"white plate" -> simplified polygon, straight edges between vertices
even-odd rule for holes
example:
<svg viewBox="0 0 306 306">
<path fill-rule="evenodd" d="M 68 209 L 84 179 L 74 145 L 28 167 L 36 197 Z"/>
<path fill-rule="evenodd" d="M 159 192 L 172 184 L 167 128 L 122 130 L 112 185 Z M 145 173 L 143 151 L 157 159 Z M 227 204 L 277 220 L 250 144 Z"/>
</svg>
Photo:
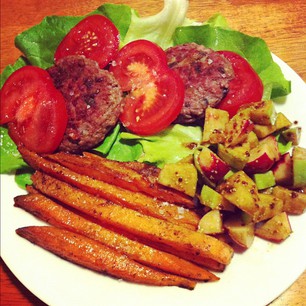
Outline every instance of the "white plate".
<svg viewBox="0 0 306 306">
<path fill-rule="evenodd" d="M 221 280 L 214 283 L 198 284 L 193 291 L 173 287 L 169 288 L 165 287 L 161 288 L 130 284 L 79 267 L 69 263 L 21 238 L 14 233 L 17 228 L 42 223 L 23 210 L 13 207 L 13 197 L 23 192 L 15 185 L 13 176 L 1 176 L 1 255 L 4 261 L 20 281 L 32 292 L 46 303 L 53 306 L 82 305 L 113 305 L 137 306 L 142 305 L 169 305 L 173 306 L 200 305 L 218 306 L 265 305 L 272 301 L 293 283 L 306 268 L 306 246 L 305 242 L 306 232 L 306 213 L 301 216 L 290 217 L 293 233 L 287 240 L 280 244 L 273 244 L 257 238 L 251 248 L 242 254 L 235 254 L 232 262 L 224 273 L 220 274 Z M 277 109 L 283 112 L 293 121 L 297 121 L 304 130 L 301 141 L 301 146 L 306 147 L 306 106 L 304 102 L 306 95 L 306 86 L 303 80 L 287 65 L 275 56 L 276 62 L 280 65 L 287 79 L 292 80 L 292 93 L 286 99 L 285 103 L 277 103 Z"/>
</svg>

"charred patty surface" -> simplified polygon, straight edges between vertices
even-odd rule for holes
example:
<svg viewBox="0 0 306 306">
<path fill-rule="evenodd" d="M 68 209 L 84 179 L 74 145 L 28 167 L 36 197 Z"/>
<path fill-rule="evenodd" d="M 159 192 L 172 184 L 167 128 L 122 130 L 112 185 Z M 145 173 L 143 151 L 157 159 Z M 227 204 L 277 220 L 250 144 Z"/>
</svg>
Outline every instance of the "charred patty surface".
<svg viewBox="0 0 306 306">
<path fill-rule="evenodd" d="M 183 107 L 181 113 L 176 120 L 176 123 L 187 124 L 196 122 L 203 118 L 205 113 L 206 106 L 216 107 L 225 95 L 227 94 L 230 80 L 234 77 L 234 74 L 231 63 L 222 55 L 210 49 L 195 43 L 187 43 L 189 44 L 177 45 L 166 50 L 168 66 L 178 72 L 184 82 L 185 88 L 185 98 Z"/>
<path fill-rule="evenodd" d="M 47 70 L 52 78 L 56 88 L 60 90 L 66 101 L 69 120 L 63 140 L 58 149 L 62 151 L 77 153 L 92 148 L 102 141 L 110 130 L 117 122 L 123 106 L 122 92 L 117 81 L 111 73 L 106 70 L 102 70 L 95 61 L 86 58 L 82 56 L 68 56 L 60 60 L 52 67 Z"/>
</svg>

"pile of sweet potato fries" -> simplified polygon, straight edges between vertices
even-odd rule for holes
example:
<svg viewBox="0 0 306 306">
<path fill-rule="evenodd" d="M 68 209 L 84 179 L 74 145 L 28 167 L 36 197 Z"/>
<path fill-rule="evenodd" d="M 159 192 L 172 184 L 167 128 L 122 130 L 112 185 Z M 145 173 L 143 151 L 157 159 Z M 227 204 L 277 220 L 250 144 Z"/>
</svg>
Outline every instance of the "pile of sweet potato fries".
<svg viewBox="0 0 306 306">
<path fill-rule="evenodd" d="M 93 154 L 74 155 L 65 153 L 59 153 L 43 156 L 21 147 L 19 149 L 24 159 L 35 171 L 32 177 L 33 185 L 28 187 L 28 194 L 15 197 L 15 206 L 22 208 L 49 224 L 45 226 L 30 226 L 17 229 L 19 235 L 67 260 L 97 271 L 131 282 L 161 286 L 179 286 L 184 288 L 193 289 L 197 282 L 215 281 L 220 279 L 213 273 L 223 271 L 230 262 L 233 255 L 233 249 L 226 243 L 214 237 L 198 232 L 197 227 L 200 217 L 194 209 L 192 198 L 158 184 L 158 168 L 135 162 L 126 163 L 109 160 Z"/>
</svg>

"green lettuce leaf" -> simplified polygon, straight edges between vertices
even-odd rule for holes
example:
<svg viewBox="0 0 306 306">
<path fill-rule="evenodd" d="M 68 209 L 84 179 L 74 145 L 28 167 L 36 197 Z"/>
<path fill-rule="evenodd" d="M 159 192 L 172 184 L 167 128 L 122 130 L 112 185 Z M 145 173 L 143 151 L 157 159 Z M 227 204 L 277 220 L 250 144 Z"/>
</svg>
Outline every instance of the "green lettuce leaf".
<svg viewBox="0 0 306 306">
<path fill-rule="evenodd" d="M 205 24 L 209 24 L 215 27 L 220 27 L 225 29 L 228 28 L 229 30 L 229 25 L 226 18 L 222 15 L 217 13 L 208 19 L 205 23 Z"/>
<path fill-rule="evenodd" d="M 15 40 L 15 44 L 18 49 L 25 55 L 29 62 L 33 65 L 38 66 L 44 69 L 48 68 L 53 65 L 54 54 L 57 47 L 61 41 L 71 28 L 75 26 L 82 18 L 80 17 L 47 16 L 43 19 L 41 23 L 27 30 L 16 36 Z"/>
<path fill-rule="evenodd" d="M 28 61 L 23 57 L 19 57 L 15 63 L 11 65 L 6 66 L 2 73 L 1 72 L 0 81 L 0 87 L 1 89 L 3 85 L 9 76 L 15 71 L 24 66 L 28 65 Z"/>
<path fill-rule="evenodd" d="M 29 167 L 25 167 L 21 169 L 19 169 L 16 171 L 15 180 L 16 184 L 21 188 L 25 190 L 28 185 L 32 185 L 32 181 L 31 177 L 35 170 Z"/>
<path fill-rule="evenodd" d="M 121 133 L 121 138 L 125 140 L 133 140 L 140 143 L 142 145 L 143 153 L 138 159 L 138 161 L 153 164 L 161 168 L 166 163 L 174 163 L 193 153 L 196 148 L 199 144 L 202 138 L 202 130 L 200 127 L 186 126 L 176 124 L 155 135 L 149 136 L 139 136 L 125 132 Z"/>
<path fill-rule="evenodd" d="M 1 159 L 0 168 L 0 173 L 9 173 L 13 172 L 18 169 L 25 167 L 27 165 L 22 158 L 15 144 L 11 139 L 8 134 L 8 131 L 6 127 L 0 126 L 0 161 Z"/>
<path fill-rule="evenodd" d="M 108 136 L 104 139 L 103 143 L 96 148 L 94 150 L 104 155 L 107 155 L 110 151 L 113 145 L 117 139 L 118 135 L 120 131 L 120 124 L 117 124 L 115 127 Z"/>
<path fill-rule="evenodd" d="M 101 145 L 94 149 L 94 151 L 100 153 L 105 157 L 109 159 L 120 161 L 133 161 L 137 160 L 142 153 L 142 149 L 141 145 L 134 141 L 123 140 L 121 137 L 122 130 L 124 130 L 119 123 L 113 130 L 105 139 Z"/>
<path fill-rule="evenodd" d="M 160 12 L 155 15 L 144 17 L 139 17 L 139 14 L 134 10 L 132 10 L 132 16 L 131 23 L 125 38 L 123 40 L 123 45 L 127 44 L 127 43 L 137 39 L 144 39 L 149 40 L 156 43 L 164 49 L 165 49 L 173 45 L 172 37 L 177 27 L 180 26 L 191 23 L 192 21 L 186 18 L 186 15 L 188 7 L 188 1 L 176 0 L 171 1 L 164 1 L 164 8 Z"/>
<path fill-rule="evenodd" d="M 0 126 L 0 173 L 2 174 L 7 173 L 11 173 L 18 169 L 23 169 L 27 164 L 23 160 L 15 144 L 8 134 L 8 129 L 4 126 Z M 9 65 L 6 67 L 1 75 L 1 88 L 8 77 L 15 71 L 24 66 L 28 64 L 27 60 L 23 57 L 20 57 L 13 65 Z"/>
<path fill-rule="evenodd" d="M 106 3 L 101 6 L 95 11 L 92 13 L 100 13 L 110 19 L 114 24 L 117 28 L 120 34 L 120 37 L 121 41 L 124 40 L 130 26 L 132 17 L 132 11 L 133 11 L 129 6 L 125 5 L 119 5 Z"/>
<path fill-rule="evenodd" d="M 132 161 L 137 161 L 143 153 L 143 149 L 141 144 L 136 141 L 122 138 L 123 133 L 119 133 L 117 138 L 108 154 L 105 156 L 109 159 L 125 162 Z"/>
</svg>

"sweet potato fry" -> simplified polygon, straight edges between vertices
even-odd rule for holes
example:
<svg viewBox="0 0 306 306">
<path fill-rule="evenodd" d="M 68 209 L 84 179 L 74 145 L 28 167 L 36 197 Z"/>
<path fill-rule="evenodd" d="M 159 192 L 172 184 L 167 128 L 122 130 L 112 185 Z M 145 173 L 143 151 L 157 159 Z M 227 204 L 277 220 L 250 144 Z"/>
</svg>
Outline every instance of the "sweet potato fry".
<svg viewBox="0 0 306 306">
<path fill-rule="evenodd" d="M 86 152 L 81 156 L 73 155 L 62 152 L 48 156 L 53 159 L 72 170 L 82 174 L 88 175 L 92 177 L 133 191 L 137 191 L 145 193 L 162 201 L 179 204 L 189 208 L 194 208 L 194 204 L 192 198 L 184 194 L 173 189 L 167 188 L 159 184 L 155 176 L 149 180 L 147 178 L 131 168 L 125 165 L 125 163 L 111 160 Z M 82 166 L 86 164 L 86 168 Z"/>
<path fill-rule="evenodd" d="M 227 244 L 213 237 L 194 231 L 190 230 L 185 227 L 166 221 L 142 214 L 134 210 L 123 207 L 115 204 L 104 202 L 99 204 L 94 202 L 94 197 L 89 194 L 71 186 L 48 175 L 36 171 L 32 178 L 35 188 L 48 195 L 95 218 L 103 223 L 128 233 L 143 240 L 143 241 L 157 243 L 162 247 L 164 244 L 168 249 L 170 248 L 172 253 L 178 253 L 183 256 L 187 254 L 205 259 L 208 258 L 223 264 L 229 264 L 233 254 L 233 249 Z"/>
<path fill-rule="evenodd" d="M 138 173 L 142 175 L 149 176 L 157 178 L 160 170 L 160 168 L 158 168 L 153 165 L 152 165 L 145 163 L 134 161 L 129 161 L 131 162 L 126 162 L 124 163 L 125 167 L 132 169 Z"/>
<path fill-rule="evenodd" d="M 219 272 L 223 272 L 226 266 L 214 260 L 206 258 L 204 261 L 201 257 L 200 260 L 197 256 L 193 256 L 189 254 L 185 254 L 185 258 L 189 261 L 193 262 L 203 267 L 208 268 L 211 270 Z M 32 186 L 27 186 L 27 191 L 31 194 L 35 193 L 36 194 L 40 193 L 31 185 Z M 188 273 L 188 268 L 187 270 L 185 266 L 184 268 L 185 272 L 187 272 Z M 186 277 L 193 278 L 191 275 L 191 273 L 188 277 L 187 274 Z M 169 271 L 171 270 L 167 271 L 169 272 L 176 273 L 173 271 Z M 182 276 L 186 276 L 185 275 L 181 274 Z M 43 196 L 41 193 L 40 196 Z M 165 246 L 164 249 L 166 250 Z M 152 253 L 153 255 L 155 254 L 153 253 Z M 189 271 L 190 274 L 191 272 L 190 271 Z"/>
<path fill-rule="evenodd" d="M 67 182 L 92 194 L 97 195 L 108 200 L 139 211 L 145 214 L 173 222 L 179 224 L 183 224 L 187 227 L 192 229 L 196 228 L 200 218 L 195 212 L 176 205 L 160 201 L 139 192 L 134 192 L 91 178 L 86 175 L 79 174 L 55 162 L 53 162 L 24 148 L 20 148 L 20 151 L 23 157 L 34 169 L 38 169 L 51 175 L 59 179 Z"/>
<path fill-rule="evenodd" d="M 40 219 L 56 227 L 58 227 L 78 233 L 102 243 L 112 248 L 121 253 L 126 254 L 130 258 L 138 262 L 166 272 L 201 281 L 213 281 L 218 280 L 218 277 L 206 270 L 196 265 L 171 254 L 164 252 L 130 239 L 125 236 L 103 227 L 65 208 L 43 195 L 38 193 L 19 196 L 15 197 L 15 206 L 23 209 L 36 216 Z"/>
<path fill-rule="evenodd" d="M 35 244 L 67 260 L 93 270 L 111 275 L 111 276 L 131 282 L 159 286 L 177 286 L 190 289 L 194 289 L 197 282 L 177 276 L 158 271 L 140 264 L 94 240 L 88 238 L 84 236 L 65 230 L 49 226 L 30 226 L 17 229 L 17 234 Z"/>
<path fill-rule="evenodd" d="M 91 177 L 108 183 L 117 186 L 127 189 L 138 193 L 139 189 L 130 176 L 129 169 L 126 172 L 123 165 L 119 170 L 118 168 L 110 167 L 105 158 L 98 157 L 99 161 L 93 158 L 88 158 L 87 154 L 81 155 L 70 154 L 63 152 L 58 153 L 49 155 L 46 157 L 66 167 L 71 170 L 76 172 L 80 174 L 87 175 Z M 117 166 L 117 162 L 111 161 L 116 166 Z M 88 156 L 91 157 L 93 154 Z"/>
<path fill-rule="evenodd" d="M 39 191 L 35 189 L 33 185 L 27 185 L 26 187 L 26 191 L 30 194 L 35 194 L 33 193 L 38 194 L 39 194 Z"/>
</svg>

